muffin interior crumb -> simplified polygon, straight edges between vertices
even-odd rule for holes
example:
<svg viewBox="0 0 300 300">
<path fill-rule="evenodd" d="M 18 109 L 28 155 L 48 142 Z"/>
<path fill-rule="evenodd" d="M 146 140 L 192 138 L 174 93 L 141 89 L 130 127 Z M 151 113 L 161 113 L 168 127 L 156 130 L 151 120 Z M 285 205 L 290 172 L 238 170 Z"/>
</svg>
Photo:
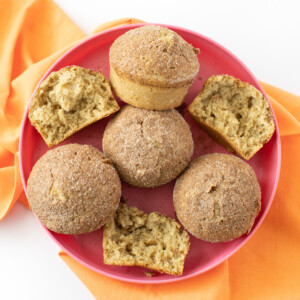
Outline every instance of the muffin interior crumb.
<svg viewBox="0 0 300 300">
<path fill-rule="evenodd" d="M 77 66 L 72 66 L 59 70 L 61 71 L 51 73 L 38 89 L 30 105 L 29 116 L 31 121 L 41 134 L 49 146 L 53 146 L 66 138 L 75 132 L 88 125 L 111 114 L 119 109 L 118 105 L 112 95 L 110 87 L 107 81 L 103 75 Z"/>
<path fill-rule="evenodd" d="M 103 239 L 104 263 L 111 265 L 140 266 L 156 270 L 160 272 L 176 275 L 181 275 L 183 271 L 184 262 L 189 246 L 189 237 L 186 231 L 182 230 L 180 226 L 176 221 L 154 212 L 148 215 L 144 213 L 135 207 L 129 207 L 125 204 L 121 203 L 114 217 L 105 226 Z"/>
<path fill-rule="evenodd" d="M 237 84 L 236 80 L 212 80 L 204 88 L 200 96 L 196 98 L 195 102 L 191 107 L 192 114 L 197 116 L 201 121 L 217 129 L 241 151 L 245 158 L 249 158 L 257 152 L 273 133 L 275 128 L 271 111 L 267 101 L 259 91 L 254 88 L 249 88 L 249 85 Z"/>
</svg>

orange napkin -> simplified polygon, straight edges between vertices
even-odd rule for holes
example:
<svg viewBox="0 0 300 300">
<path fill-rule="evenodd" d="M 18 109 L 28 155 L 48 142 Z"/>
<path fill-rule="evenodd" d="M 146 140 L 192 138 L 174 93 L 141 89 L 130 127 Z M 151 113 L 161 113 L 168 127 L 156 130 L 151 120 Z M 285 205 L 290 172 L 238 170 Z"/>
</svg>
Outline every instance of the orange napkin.
<svg viewBox="0 0 300 300">
<path fill-rule="evenodd" d="M 273 205 L 262 225 L 248 243 L 227 261 L 205 274 L 176 283 L 157 285 L 145 285 L 126 283 L 100 275 L 84 267 L 61 251 L 60 256 L 78 276 L 96 298 L 101 299 L 213 299 L 296 299 L 300 294 L 300 224 L 299 220 L 300 206 L 299 198 L 300 192 L 300 157 L 299 152 L 300 138 L 300 97 L 296 96 L 264 83 L 262 84 L 271 101 L 279 124 L 282 144 L 282 167 L 280 179 Z M 34 88 L 44 73 L 61 54 L 86 36 L 51 0 L 12 0 L 0 2 L 1 19 L 0 23 L 0 130 L 0 220 L 7 214 L 17 200 L 28 206 L 21 184 L 18 160 L 18 141 L 22 117 L 26 106 Z M 115 26 L 140 22 L 139 20 L 127 18 L 103 24 L 98 27 L 95 32 Z"/>
</svg>

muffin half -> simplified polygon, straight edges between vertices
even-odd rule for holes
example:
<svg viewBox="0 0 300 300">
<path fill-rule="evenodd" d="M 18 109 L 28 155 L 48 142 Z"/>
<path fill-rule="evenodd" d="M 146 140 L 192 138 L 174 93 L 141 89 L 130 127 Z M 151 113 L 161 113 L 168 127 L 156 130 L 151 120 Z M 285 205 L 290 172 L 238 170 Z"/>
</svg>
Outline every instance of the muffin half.
<svg viewBox="0 0 300 300">
<path fill-rule="evenodd" d="M 189 110 L 194 119 L 198 122 L 200 126 L 218 142 L 229 150 L 248 160 L 268 142 L 272 136 L 275 130 L 275 126 L 272 113 L 268 102 L 261 92 L 248 83 L 242 82 L 238 79 L 228 75 L 218 75 L 208 78 L 200 92 L 189 107 Z"/>
<path fill-rule="evenodd" d="M 156 270 L 162 273 L 167 273 L 173 275 L 181 275 L 183 271 L 185 258 L 189 249 L 189 235 L 176 221 L 161 214 L 153 212 L 148 215 L 135 207 L 129 207 L 125 204 L 121 203 L 114 217 L 108 222 L 104 228 L 103 237 L 103 249 L 104 263 L 110 265 L 133 266 L 139 266 Z"/>
<path fill-rule="evenodd" d="M 110 86 L 108 82 L 101 72 L 96 72 L 76 66 L 68 66 L 50 74 L 39 86 L 32 99 L 29 108 L 29 118 L 31 123 L 39 132 L 49 147 L 56 145 L 83 128 L 119 110 L 119 106 L 113 97 Z"/>
</svg>

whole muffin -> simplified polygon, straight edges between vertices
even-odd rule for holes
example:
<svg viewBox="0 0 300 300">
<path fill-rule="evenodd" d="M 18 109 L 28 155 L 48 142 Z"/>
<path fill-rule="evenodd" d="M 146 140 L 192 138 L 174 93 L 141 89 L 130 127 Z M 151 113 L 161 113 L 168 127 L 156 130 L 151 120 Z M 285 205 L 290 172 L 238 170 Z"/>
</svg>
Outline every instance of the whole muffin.
<svg viewBox="0 0 300 300">
<path fill-rule="evenodd" d="M 28 201 L 31 207 L 44 225 L 49 229 L 57 233 L 70 234 L 79 234 L 91 232 L 97 230 L 109 220 L 114 214 L 118 206 L 121 194 L 121 185 L 119 177 L 110 160 L 105 157 L 103 153 L 89 145 L 69 144 L 49 151 L 38 160 L 31 171 L 27 184 Z"/>
<path fill-rule="evenodd" d="M 192 162 L 188 168 L 177 181 L 174 190 L 173 199 L 176 213 L 178 218 L 185 228 L 189 232 L 196 237 L 203 240 L 211 242 L 223 242 L 230 241 L 241 236 L 246 233 L 249 233 L 260 210 L 261 206 L 261 190 L 255 174 L 252 168 L 240 159 L 232 155 L 215 153 L 202 156 Z"/>
<path fill-rule="evenodd" d="M 175 32 L 167 28 L 158 26 L 149 25 L 130 30 L 115 40 L 110 49 L 110 79 L 114 92 L 125 102 L 137 107 L 152 110 L 166 110 L 174 108 L 181 104 L 189 88 L 196 77 L 199 70 L 199 64 L 197 56 L 199 50 L 194 48 Z"/>
<path fill-rule="evenodd" d="M 177 177 L 185 168 L 190 161 L 193 151 L 193 139 L 188 125 L 179 113 L 175 109 L 164 111 L 151 111 L 137 108 L 127 105 L 121 109 L 119 113 L 109 122 L 105 130 L 103 138 L 103 148 L 104 152 L 113 162 L 121 179 L 137 187 L 154 187 L 162 185 Z"/>
</svg>

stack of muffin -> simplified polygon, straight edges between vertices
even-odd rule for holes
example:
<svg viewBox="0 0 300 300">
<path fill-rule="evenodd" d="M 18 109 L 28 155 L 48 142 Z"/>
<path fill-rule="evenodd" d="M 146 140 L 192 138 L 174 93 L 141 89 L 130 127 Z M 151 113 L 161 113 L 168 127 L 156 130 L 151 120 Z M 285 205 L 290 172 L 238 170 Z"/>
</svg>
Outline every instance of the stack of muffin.
<svg viewBox="0 0 300 300">
<path fill-rule="evenodd" d="M 192 135 L 188 124 L 175 108 L 181 105 L 199 70 L 198 50 L 173 31 L 160 26 L 143 26 L 127 32 L 115 40 L 110 49 L 110 84 L 102 74 L 76 66 L 67 67 L 50 74 L 37 90 L 30 104 L 29 115 L 30 121 L 40 133 L 49 147 L 56 145 L 82 128 L 119 110 L 119 106 L 113 97 L 110 86 L 114 92 L 126 104 L 108 123 L 103 136 L 103 153 L 91 146 L 74 144 L 65 145 L 49 151 L 35 164 L 28 180 L 27 190 L 30 205 L 45 226 L 58 233 L 71 234 L 87 233 L 98 229 L 105 224 L 103 242 L 104 262 L 108 264 L 143 266 L 174 275 L 181 275 L 189 246 L 189 236 L 176 221 L 157 213 L 146 214 L 134 207 L 129 207 L 124 203 L 119 204 L 121 193 L 120 179 L 139 188 L 154 188 L 165 184 L 178 177 L 174 189 L 173 200 L 177 217 L 186 230 L 197 238 L 211 242 L 227 242 L 250 232 L 261 206 L 261 195 L 259 183 L 252 168 L 242 160 L 233 155 L 216 153 L 200 157 L 190 163 L 194 146 Z M 209 78 L 189 108 L 191 115 L 210 136 L 231 151 L 245 159 L 250 159 L 271 137 L 275 129 L 273 119 L 268 102 L 259 91 L 252 86 L 228 75 L 220 75 Z"/>
</svg>

